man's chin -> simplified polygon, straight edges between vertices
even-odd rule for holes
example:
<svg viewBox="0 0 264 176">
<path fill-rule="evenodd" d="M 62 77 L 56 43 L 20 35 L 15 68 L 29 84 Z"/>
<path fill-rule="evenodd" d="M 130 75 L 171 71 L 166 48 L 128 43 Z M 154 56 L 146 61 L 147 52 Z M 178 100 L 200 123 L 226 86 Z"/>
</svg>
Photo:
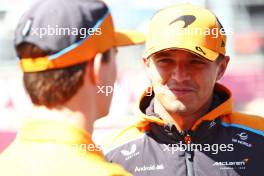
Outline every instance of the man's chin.
<svg viewBox="0 0 264 176">
<path fill-rule="evenodd" d="M 167 111 L 170 113 L 183 113 L 187 111 L 187 107 L 180 101 L 176 101 L 178 100 L 171 102 L 170 103 L 166 103 L 166 105 L 164 107 L 166 110 Z"/>
</svg>

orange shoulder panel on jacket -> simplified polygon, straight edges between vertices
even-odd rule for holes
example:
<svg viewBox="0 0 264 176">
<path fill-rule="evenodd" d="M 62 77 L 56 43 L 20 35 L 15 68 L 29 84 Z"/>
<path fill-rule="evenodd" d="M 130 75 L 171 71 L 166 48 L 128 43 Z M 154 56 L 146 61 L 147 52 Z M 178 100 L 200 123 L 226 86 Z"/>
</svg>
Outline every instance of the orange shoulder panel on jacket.
<svg viewBox="0 0 264 176">
<path fill-rule="evenodd" d="M 129 142 L 139 138 L 143 136 L 144 134 L 144 130 L 146 129 L 141 130 L 141 128 L 136 124 L 132 125 L 130 125 L 130 126 L 122 130 L 116 136 L 112 138 L 111 142 L 107 145 L 105 146 L 106 150 L 112 149 L 117 147 L 118 146 Z"/>
<path fill-rule="evenodd" d="M 235 124 L 240 125 L 257 130 L 264 131 L 264 118 L 259 116 L 246 114 L 235 112 L 230 115 L 225 116 L 222 120 L 223 120 L 223 122 L 230 124 Z"/>
</svg>

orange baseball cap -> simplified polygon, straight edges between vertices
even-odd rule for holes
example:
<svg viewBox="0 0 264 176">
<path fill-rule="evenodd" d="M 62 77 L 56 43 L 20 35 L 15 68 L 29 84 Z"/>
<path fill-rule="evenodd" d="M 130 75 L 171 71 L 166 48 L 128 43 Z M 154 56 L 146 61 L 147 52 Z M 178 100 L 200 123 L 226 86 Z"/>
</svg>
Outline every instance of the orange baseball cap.
<svg viewBox="0 0 264 176">
<path fill-rule="evenodd" d="M 179 49 L 188 51 L 193 53 L 201 57 L 212 61 L 216 60 L 219 54 L 226 55 L 225 45 L 226 47 L 226 37 L 224 29 L 219 21 L 215 15 L 211 12 L 205 8 L 187 3 L 183 4 L 173 5 L 159 11 L 153 16 L 150 23 L 149 30 L 146 41 L 146 51 L 144 57 L 148 59 L 151 55 L 164 50 L 173 49 Z"/>
<path fill-rule="evenodd" d="M 105 3 L 99 0 L 89 0 L 85 1 L 81 0 L 47 0 L 45 1 L 40 1 L 23 15 L 18 24 L 15 35 L 15 45 L 17 46 L 24 42 L 27 42 L 35 45 L 45 51 L 52 51 L 52 54 L 45 57 L 31 58 L 19 58 L 21 67 L 24 72 L 34 72 L 43 71 L 51 69 L 62 68 L 82 63 L 91 59 L 98 53 L 102 53 L 113 47 L 139 44 L 144 43 L 145 38 L 143 33 L 135 31 L 115 31 L 111 15 Z"/>
</svg>

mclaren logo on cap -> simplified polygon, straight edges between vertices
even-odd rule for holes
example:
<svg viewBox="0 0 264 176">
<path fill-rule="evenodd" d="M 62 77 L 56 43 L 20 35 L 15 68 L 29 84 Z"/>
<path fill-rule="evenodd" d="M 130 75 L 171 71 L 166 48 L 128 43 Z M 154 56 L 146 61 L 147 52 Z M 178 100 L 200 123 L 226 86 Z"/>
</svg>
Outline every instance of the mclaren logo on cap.
<svg viewBox="0 0 264 176">
<path fill-rule="evenodd" d="M 195 49 L 200 52 L 204 54 L 202 55 L 206 55 L 206 54 L 202 49 L 201 47 L 196 46 Z"/>
<path fill-rule="evenodd" d="M 193 23 L 196 19 L 196 17 L 192 15 L 185 15 L 181 16 L 170 22 L 169 25 L 173 25 L 171 24 L 175 23 L 179 21 L 183 21 L 184 23 L 183 29 L 184 28 L 185 28 L 189 25 Z"/>
</svg>

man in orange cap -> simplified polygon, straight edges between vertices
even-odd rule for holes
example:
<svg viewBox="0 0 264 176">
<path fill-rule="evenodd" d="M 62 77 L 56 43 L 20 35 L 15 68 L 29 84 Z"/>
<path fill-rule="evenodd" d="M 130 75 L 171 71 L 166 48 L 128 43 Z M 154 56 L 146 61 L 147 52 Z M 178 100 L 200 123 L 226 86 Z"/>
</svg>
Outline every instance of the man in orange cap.
<svg viewBox="0 0 264 176">
<path fill-rule="evenodd" d="M 121 164 L 135 176 L 154 176 L 158 175 L 177 176 L 205 176 L 209 175 L 218 176 L 230 175 L 235 176 L 243 175 L 248 176 L 254 175 L 259 176 L 263 175 L 262 170 L 262 164 L 264 160 L 264 137 L 264 119 L 256 116 L 233 112 L 232 105 L 232 94 L 226 87 L 218 83 L 226 70 L 229 60 L 225 50 L 226 42 L 226 36 L 223 27 L 213 13 L 202 7 L 189 4 L 178 4 L 158 11 L 151 20 L 146 46 L 146 53 L 144 57 L 144 64 L 152 82 L 152 86 L 143 94 L 138 105 L 140 121 L 125 129 L 114 139 L 112 148 L 106 151 L 106 156 L 109 161 Z"/>
<path fill-rule="evenodd" d="M 115 59 L 118 46 L 132 45 L 144 42 L 144 36 L 140 33 L 130 31 L 125 33 L 115 31 L 110 13 L 107 7 L 102 1 L 94 0 L 47 0 L 38 2 L 25 13 L 20 20 L 15 32 L 15 46 L 23 72 L 23 79 L 25 88 L 34 105 L 32 114 L 19 131 L 15 140 L 0 156 L 0 174 L 7 176 L 45 176 L 102 175 L 130 175 L 120 166 L 105 162 L 100 148 L 92 142 L 90 134 L 92 130 L 94 121 L 108 113 L 113 91 L 105 92 L 104 86 L 113 87 L 116 76 L 116 68 Z"/>
</svg>

